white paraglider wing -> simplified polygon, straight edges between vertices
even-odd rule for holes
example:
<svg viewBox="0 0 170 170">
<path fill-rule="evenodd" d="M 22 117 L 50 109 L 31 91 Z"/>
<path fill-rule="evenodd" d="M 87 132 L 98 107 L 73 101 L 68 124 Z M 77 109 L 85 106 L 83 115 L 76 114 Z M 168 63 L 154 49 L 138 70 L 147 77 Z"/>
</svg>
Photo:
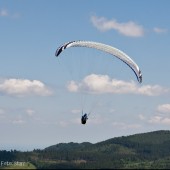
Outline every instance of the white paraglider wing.
<svg viewBox="0 0 170 170">
<path fill-rule="evenodd" d="M 120 50 L 111 46 L 104 44 L 96 42 L 86 41 L 72 41 L 67 43 L 66 43 L 58 48 L 56 51 L 55 55 L 58 57 L 62 51 L 66 49 L 66 48 L 73 47 L 83 47 L 94 48 L 108 53 L 116 57 L 128 65 L 134 72 L 136 76 L 139 83 L 143 82 L 142 81 L 142 75 L 140 70 L 137 64 L 126 54 Z"/>
</svg>

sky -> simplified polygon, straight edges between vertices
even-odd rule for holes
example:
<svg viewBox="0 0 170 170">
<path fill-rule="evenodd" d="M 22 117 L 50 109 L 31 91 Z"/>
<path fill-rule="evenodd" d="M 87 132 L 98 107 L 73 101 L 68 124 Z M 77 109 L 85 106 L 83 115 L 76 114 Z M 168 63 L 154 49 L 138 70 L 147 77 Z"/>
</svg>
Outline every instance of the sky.
<svg viewBox="0 0 170 170">
<path fill-rule="evenodd" d="M 95 143 L 115 137 L 147 132 L 158 130 L 170 130 L 170 80 L 168 74 L 170 71 L 169 62 L 170 64 L 170 24 L 169 19 L 170 13 L 169 9 L 170 1 L 166 0 L 145 0 L 141 1 L 131 0 L 127 1 L 119 0 L 91 0 L 75 0 L 69 1 L 53 0 L 49 1 L 45 0 L 14 0 L 0 0 L 0 7 L 0 105 L 0 149 L 11 150 L 9 149 L 25 150 L 42 149 L 46 147 L 60 143 L 75 142 L 88 142 Z M 55 52 L 58 47 L 67 42 L 75 40 L 85 40 L 103 43 L 117 48 L 123 51 L 127 54 L 137 63 L 141 70 L 143 77 L 143 82 L 139 84 L 132 70 L 124 63 L 110 55 L 93 49 L 75 47 L 66 49 L 59 57 L 55 57 Z M 86 125 L 82 125 L 80 122 L 82 111 L 90 114 Z"/>
</svg>

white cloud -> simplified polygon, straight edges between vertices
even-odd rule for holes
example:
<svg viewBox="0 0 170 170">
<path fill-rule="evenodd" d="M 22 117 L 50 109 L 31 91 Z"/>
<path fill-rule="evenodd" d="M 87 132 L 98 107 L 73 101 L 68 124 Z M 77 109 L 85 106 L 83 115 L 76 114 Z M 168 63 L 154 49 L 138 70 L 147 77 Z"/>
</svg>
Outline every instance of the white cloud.
<svg viewBox="0 0 170 170">
<path fill-rule="evenodd" d="M 100 116 L 102 115 L 96 114 L 95 115 L 95 116 L 90 118 L 88 121 L 88 124 L 99 125 L 103 124 L 108 122 L 108 119 L 105 117 Z"/>
<path fill-rule="evenodd" d="M 132 21 L 124 22 L 126 23 L 121 23 L 115 20 L 116 19 L 109 20 L 104 17 L 100 17 L 92 16 L 91 19 L 92 24 L 99 30 L 101 31 L 105 31 L 112 30 L 112 29 L 117 31 L 121 34 L 122 34 L 126 36 L 136 37 L 140 37 L 144 35 L 144 28 L 140 25 L 139 25 L 136 23 Z"/>
<path fill-rule="evenodd" d="M 5 9 L 1 9 L 0 12 L 0 16 L 3 17 L 9 16 L 9 14 L 7 10 Z"/>
<path fill-rule="evenodd" d="M 113 122 L 112 125 L 113 126 L 116 128 L 125 130 L 130 129 L 137 129 L 141 127 L 141 125 L 139 124 L 130 124 L 122 122 Z"/>
<path fill-rule="evenodd" d="M 156 111 L 156 114 L 151 117 L 150 116 L 149 123 L 156 124 L 166 125 L 170 125 L 170 104 L 161 104 L 163 105 L 158 105 L 158 107 L 156 109 L 157 113 Z"/>
<path fill-rule="evenodd" d="M 12 13 L 10 12 L 6 9 L 0 9 L 0 17 L 6 17 L 16 19 L 20 17 L 20 14 L 15 12 L 16 13 Z"/>
<path fill-rule="evenodd" d="M 6 111 L 5 110 L 0 108 L 0 121 L 3 121 L 4 123 L 4 118 L 6 118 Z"/>
<path fill-rule="evenodd" d="M 78 87 L 76 83 L 74 81 L 70 81 L 67 87 L 69 91 L 73 92 L 77 92 L 78 91 Z"/>
<path fill-rule="evenodd" d="M 59 126 L 63 127 L 67 127 L 68 126 L 68 122 L 64 121 L 60 121 L 59 124 Z"/>
<path fill-rule="evenodd" d="M 52 92 L 47 88 L 45 84 L 37 80 L 31 80 L 33 81 L 26 79 L 5 79 L 0 82 L 0 93 L 7 94 L 7 95 L 20 96 L 32 95 L 47 96 L 52 94 Z"/>
<path fill-rule="evenodd" d="M 166 117 L 162 115 L 163 116 L 159 115 L 156 115 L 154 116 L 149 119 L 149 123 L 158 124 L 170 125 L 170 117 Z"/>
<path fill-rule="evenodd" d="M 158 85 L 145 85 L 141 87 L 138 87 L 137 92 L 139 94 L 141 94 L 149 96 L 158 96 L 164 94 L 165 94 L 170 91 L 170 89 L 164 88 Z"/>
<path fill-rule="evenodd" d="M 72 112 L 70 113 L 75 113 L 75 114 L 79 113 L 79 114 L 83 111 L 79 109 L 74 109 L 70 111 Z"/>
<path fill-rule="evenodd" d="M 0 109 L 0 115 L 4 115 L 5 111 L 4 109 Z"/>
<path fill-rule="evenodd" d="M 35 113 L 35 111 L 31 109 L 27 109 L 26 112 L 28 116 L 32 117 Z"/>
<path fill-rule="evenodd" d="M 70 122 L 72 124 L 80 125 L 81 123 L 81 122 L 80 118 L 73 118 L 75 119 L 71 119 Z"/>
<path fill-rule="evenodd" d="M 157 111 L 163 113 L 169 113 L 170 115 L 170 104 L 161 104 L 163 105 L 159 105 L 157 108 Z"/>
<path fill-rule="evenodd" d="M 93 74 L 86 76 L 81 82 L 77 82 L 71 81 L 69 84 L 68 82 L 67 89 L 71 92 L 75 92 L 82 91 L 87 93 L 91 93 L 100 94 L 105 93 L 124 94 L 137 94 L 149 96 L 156 96 L 169 92 L 170 90 L 162 87 L 158 85 L 145 85 L 141 86 L 136 84 L 134 81 L 128 82 L 120 80 L 112 79 L 107 75 L 100 75 Z M 73 87 L 74 84 L 74 89 Z"/>
<path fill-rule="evenodd" d="M 158 34 L 165 33 L 168 31 L 167 29 L 155 27 L 154 29 L 153 29 L 155 33 L 160 33 Z"/>
<path fill-rule="evenodd" d="M 15 124 L 25 124 L 26 122 L 24 120 L 20 119 L 15 119 L 17 120 L 13 120 L 12 123 Z"/>
<path fill-rule="evenodd" d="M 144 115 L 143 114 L 139 114 L 139 119 L 141 120 L 145 120 L 146 119 Z"/>
</svg>

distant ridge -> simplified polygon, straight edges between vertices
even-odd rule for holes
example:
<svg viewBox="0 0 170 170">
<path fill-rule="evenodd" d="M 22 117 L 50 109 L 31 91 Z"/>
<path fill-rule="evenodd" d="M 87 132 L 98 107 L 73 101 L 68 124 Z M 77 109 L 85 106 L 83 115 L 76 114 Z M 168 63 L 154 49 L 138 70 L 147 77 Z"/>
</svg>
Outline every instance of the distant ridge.
<svg viewBox="0 0 170 170">
<path fill-rule="evenodd" d="M 42 150 L 36 149 L 30 152 L 10 151 L 0 151 L 0 160 L 5 162 L 6 161 L 13 161 L 30 162 L 29 167 L 34 167 L 38 169 L 170 169 L 170 130 L 160 130 L 156 131 L 125 136 L 117 137 L 93 144 L 88 142 L 78 143 L 72 143 L 74 142 L 66 143 L 62 143 L 50 146 Z M 1 165 L 0 169 L 4 169 Z"/>
<path fill-rule="evenodd" d="M 118 144 L 123 144 L 123 142 L 127 141 L 132 142 L 136 142 L 140 144 L 159 144 L 163 143 L 167 141 L 170 141 L 170 130 L 160 130 L 158 131 L 154 131 L 150 132 L 142 133 L 131 135 L 126 136 L 116 137 L 103 141 L 93 144 L 89 142 L 77 143 L 72 142 L 66 143 L 61 143 L 47 147 L 45 150 L 64 150 L 66 149 L 71 150 L 81 148 L 95 146 L 95 145 L 99 146 L 101 145 L 113 143 Z"/>
</svg>

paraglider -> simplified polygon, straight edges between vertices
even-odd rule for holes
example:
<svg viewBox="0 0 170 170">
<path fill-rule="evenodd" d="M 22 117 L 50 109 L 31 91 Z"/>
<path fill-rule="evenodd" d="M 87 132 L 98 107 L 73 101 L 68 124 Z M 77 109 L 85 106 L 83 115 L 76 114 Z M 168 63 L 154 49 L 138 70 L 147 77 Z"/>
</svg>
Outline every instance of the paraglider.
<svg viewBox="0 0 170 170">
<path fill-rule="evenodd" d="M 55 55 L 57 57 L 66 49 L 70 47 L 82 47 L 93 48 L 110 54 L 115 57 L 119 59 L 129 66 L 135 74 L 137 79 L 139 83 L 142 83 L 142 75 L 141 70 L 140 70 L 138 65 L 126 54 L 120 50 L 114 47 L 104 44 L 96 42 L 88 41 L 71 41 L 62 45 L 56 50 Z M 81 122 L 82 124 L 86 124 L 88 117 L 86 112 L 84 115 L 82 111 L 82 115 Z"/>
<path fill-rule="evenodd" d="M 82 124 L 86 124 L 86 122 L 88 118 L 87 113 L 83 114 L 82 113 L 81 122 Z"/>
</svg>

